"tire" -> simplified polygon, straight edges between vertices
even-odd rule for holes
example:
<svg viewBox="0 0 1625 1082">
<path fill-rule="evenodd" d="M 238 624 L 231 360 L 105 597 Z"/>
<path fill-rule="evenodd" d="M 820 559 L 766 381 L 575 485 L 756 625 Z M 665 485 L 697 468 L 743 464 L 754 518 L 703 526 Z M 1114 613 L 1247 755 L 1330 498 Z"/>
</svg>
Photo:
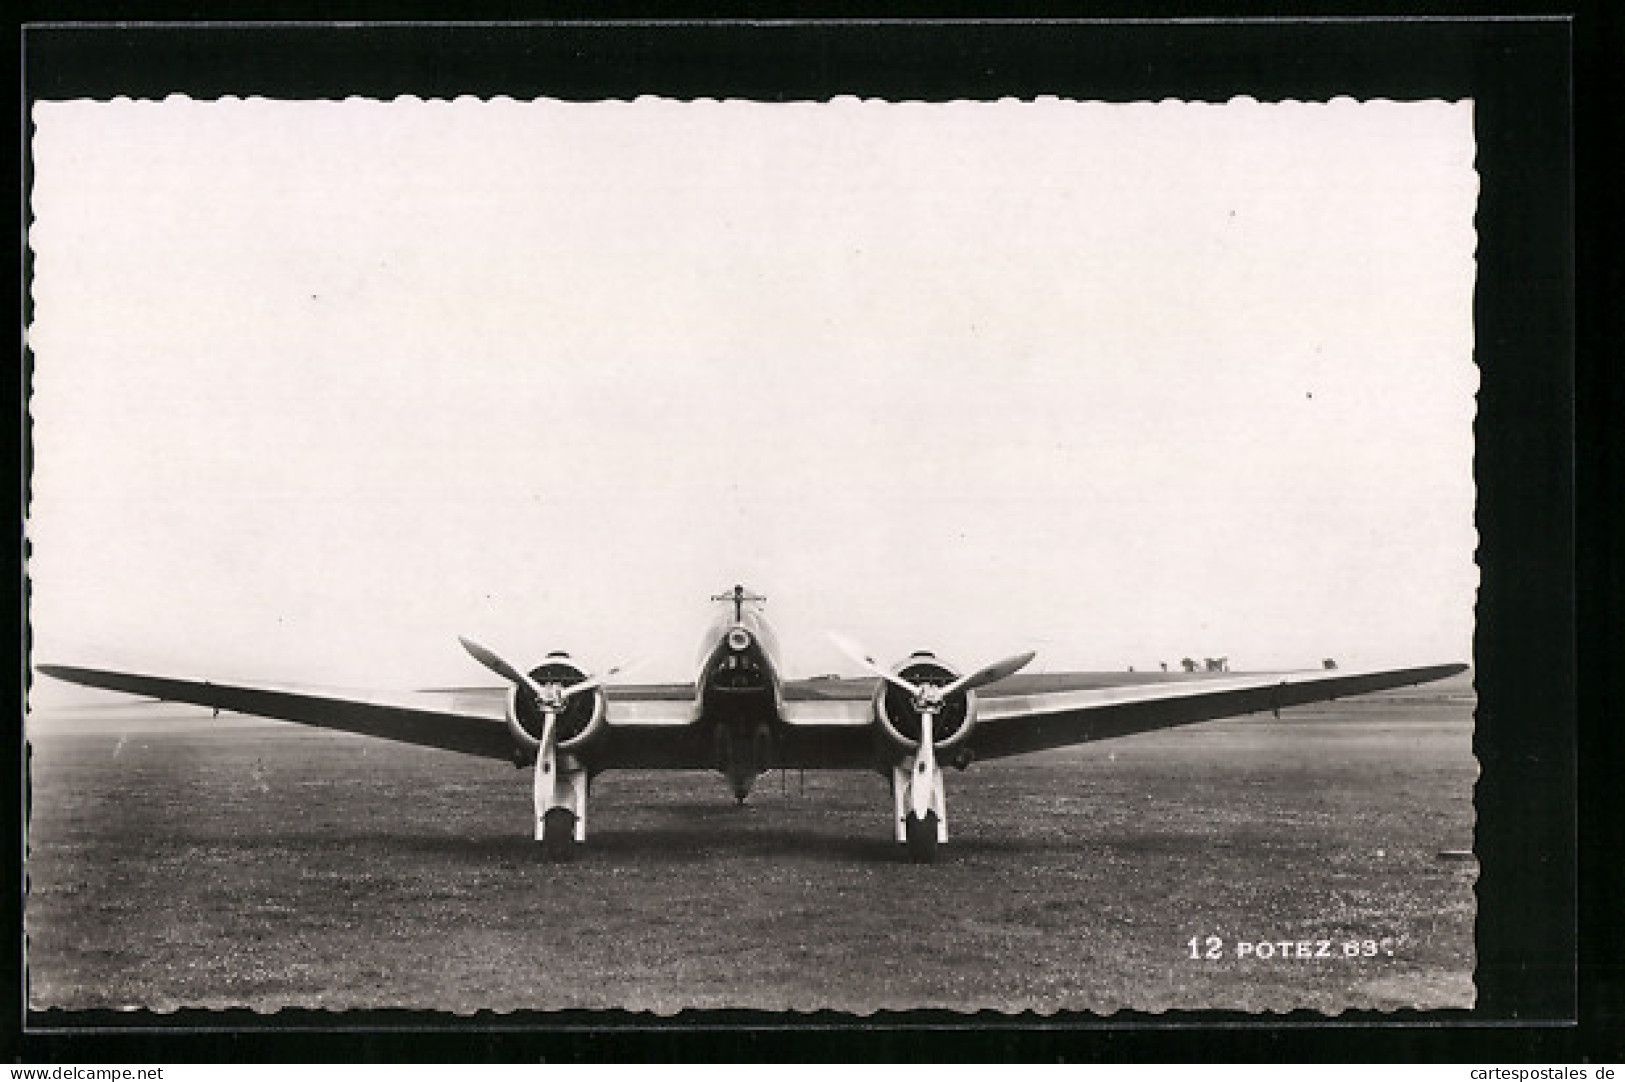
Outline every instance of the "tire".
<svg viewBox="0 0 1625 1082">
<path fill-rule="evenodd" d="M 938 818 L 935 811 L 928 811 L 923 819 L 910 812 L 905 819 L 906 842 L 910 861 L 917 864 L 936 863 L 938 852 Z"/>
<path fill-rule="evenodd" d="M 552 808 L 545 813 L 543 823 L 543 835 L 542 844 L 545 855 L 552 861 L 569 861 L 575 854 L 576 844 L 574 840 L 575 814 L 567 808 Z"/>
</svg>

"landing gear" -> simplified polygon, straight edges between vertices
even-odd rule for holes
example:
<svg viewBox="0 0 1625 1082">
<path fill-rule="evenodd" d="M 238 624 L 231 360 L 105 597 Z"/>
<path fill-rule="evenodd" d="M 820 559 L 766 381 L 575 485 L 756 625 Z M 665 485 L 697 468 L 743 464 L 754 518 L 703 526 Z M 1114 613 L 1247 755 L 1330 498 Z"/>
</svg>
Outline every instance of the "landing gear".
<svg viewBox="0 0 1625 1082">
<path fill-rule="evenodd" d="M 917 760 L 895 765 L 892 772 L 895 836 L 897 842 L 905 845 L 912 863 L 935 863 L 940 845 L 948 841 L 945 794 L 941 769 L 928 760 L 926 772 L 919 772 Z"/>
<path fill-rule="evenodd" d="M 927 811 L 923 819 L 909 812 L 905 820 L 905 828 L 906 840 L 910 861 L 917 864 L 935 863 L 938 853 L 939 821 L 936 811 Z"/>
<path fill-rule="evenodd" d="M 534 781 L 535 840 L 541 843 L 549 859 L 567 859 L 573 855 L 575 847 L 585 842 L 587 801 L 590 779 L 586 771 L 571 757 L 556 757 L 543 750 L 535 764 Z"/>
<path fill-rule="evenodd" d="M 577 844 L 575 837 L 577 818 L 574 812 L 564 807 L 554 807 L 547 810 L 543 817 L 541 842 L 545 854 L 549 860 L 563 862 L 573 858 Z"/>
</svg>

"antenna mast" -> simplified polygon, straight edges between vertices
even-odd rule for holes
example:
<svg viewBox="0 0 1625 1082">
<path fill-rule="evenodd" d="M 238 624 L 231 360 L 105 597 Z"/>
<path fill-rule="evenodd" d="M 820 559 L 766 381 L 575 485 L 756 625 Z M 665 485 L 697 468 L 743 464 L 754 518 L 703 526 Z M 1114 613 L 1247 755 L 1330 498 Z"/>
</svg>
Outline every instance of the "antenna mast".
<svg viewBox="0 0 1625 1082">
<path fill-rule="evenodd" d="M 712 596 L 711 600 L 717 602 L 732 602 L 735 610 L 735 622 L 741 621 L 744 602 L 766 602 L 767 598 L 761 595 L 748 593 L 742 585 L 735 584 L 731 592 Z"/>
</svg>

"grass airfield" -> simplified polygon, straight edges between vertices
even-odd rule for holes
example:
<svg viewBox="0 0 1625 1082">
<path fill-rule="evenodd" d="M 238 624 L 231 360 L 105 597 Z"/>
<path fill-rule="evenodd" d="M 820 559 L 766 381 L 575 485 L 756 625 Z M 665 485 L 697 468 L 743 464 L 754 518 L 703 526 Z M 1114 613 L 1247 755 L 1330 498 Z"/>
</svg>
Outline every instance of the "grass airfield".
<svg viewBox="0 0 1625 1082">
<path fill-rule="evenodd" d="M 1474 827 L 1471 686 L 1463 676 L 1440 684 L 987 763 L 948 775 L 951 842 L 936 866 L 911 866 L 890 836 L 891 797 L 878 774 L 764 775 L 747 805 L 737 808 L 717 775 L 614 772 L 595 781 L 587 849 L 570 865 L 546 864 L 530 839 L 530 775 L 505 765 L 288 725 L 139 702 L 46 712 L 30 720 L 32 780 L 25 911 L 30 1008 L 412 1008 L 454 1012 L 620 1008 L 665 1014 L 688 1008 L 1065 1011 L 1436 1009 L 1472 1005 L 1475 861 L 1440 859 L 1439 851 L 1471 849 Z M 1240 942 L 1310 942 L 1308 958 L 1237 956 Z M 1347 958 L 1343 944 L 1369 941 L 1376 953 Z"/>
</svg>

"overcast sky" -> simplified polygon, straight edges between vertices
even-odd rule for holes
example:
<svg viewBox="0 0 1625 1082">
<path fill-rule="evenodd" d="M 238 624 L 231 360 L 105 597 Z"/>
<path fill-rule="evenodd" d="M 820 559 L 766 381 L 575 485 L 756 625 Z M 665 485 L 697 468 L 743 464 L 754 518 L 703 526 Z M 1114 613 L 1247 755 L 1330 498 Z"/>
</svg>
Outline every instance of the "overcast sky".
<svg viewBox="0 0 1625 1082">
<path fill-rule="evenodd" d="M 38 104 L 31 242 L 35 257 L 32 617 L 36 659 L 192 674 L 388 687 L 489 680 L 456 646 L 461 632 L 529 661 L 562 646 L 592 666 L 640 657 L 642 678 L 689 678 L 710 595 L 741 581 L 765 594 L 795 674 L 846 669 L 821 632 L 840 628 L 887 657 L 926 645 L 968 664 L 1036 647 L 1041 668 L 1127 668 L 1223 653 L 1237 669 L 1469 660 L 1474 598 L 1472 293 L 1476 183 L 1470 103 L 833 104 L 187 101 Z"/>
</svg>

